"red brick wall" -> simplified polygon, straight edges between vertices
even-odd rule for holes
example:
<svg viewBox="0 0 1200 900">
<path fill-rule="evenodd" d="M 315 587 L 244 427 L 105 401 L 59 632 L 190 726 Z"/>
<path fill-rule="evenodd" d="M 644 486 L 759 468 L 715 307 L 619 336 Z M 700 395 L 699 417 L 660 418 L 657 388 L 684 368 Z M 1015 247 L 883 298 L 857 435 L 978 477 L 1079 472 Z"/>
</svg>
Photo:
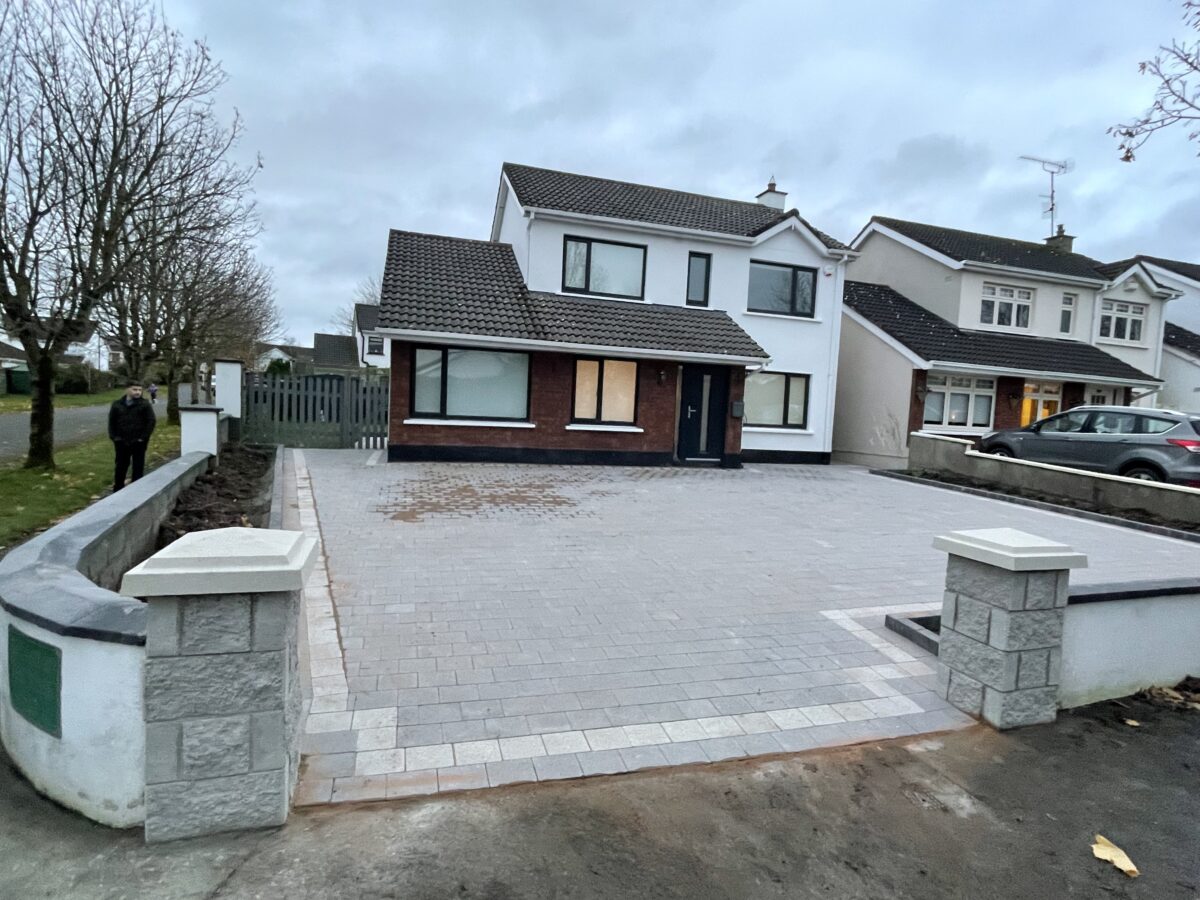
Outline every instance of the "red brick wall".
<svg viewBox="0 0 1200 900">
<path fill-rule="evenodd" d="M 729 413 L 733 404 L 744 399 L 745 370 L 735 368 L 730 370 L 729 393 L 729 408 L 727 412 L 727 423 L 725 439 L 725 453 L 727 457 L 740 455 L 742 438 L 742 420 L 732 417 Z"/>
<path fill-rule="evenodd" d="M 1062 409 L 1065 411 L 1084 404 L 1086 402 L 1085 391 L 1085 384 L 1081 383 L 1064 383 L 1062 390 Z"/>
<path fill-rule="evenodd" d="M 1020 428 L 1021 407 L 1024 396 L 1024 379 L 1016 377 L 999 377 L 997 381 L 997 390 L 996 394 L 993 429 L 998 430 Z"/>
<path fill-rule="evenodd" d="M 639 454 L 662 454 L 669 459 L 675 452 L 678 363 L 641 360 L 638 365 L 637 425 L 644 430 L 640 433 L 565 430 L 571 419 L 575 355 L 546 353 L 530 353 L 531 380 L 530 395 L 530 419 L 537 428 L 471 427 L 443 425 L 403 425 L 404 419 L 409 418 L 411 363 L 411 343 L 392 341 L 389 443 L 392 447 L 484 448 L 527 449 L 537 451 L 594 451 Z M 741 421 L 730 419 L 726 437 L 727 453 L 740 451 Z M 744 378 L 742 371 L 734 369 L 731 380 L 731 400 L 742 398 Z"/>
<path fill-rule="evenodd" d="M 927 384 L 927 371 L 920 369 L 913 369 L 912 382 L 910 394 L 910 404 L 908 420 L 908 430 L 906 434 L 906 446 L 913 431 L 920 431 L 923 427 L 924 403 L 921 396 Z"/>
</svg>

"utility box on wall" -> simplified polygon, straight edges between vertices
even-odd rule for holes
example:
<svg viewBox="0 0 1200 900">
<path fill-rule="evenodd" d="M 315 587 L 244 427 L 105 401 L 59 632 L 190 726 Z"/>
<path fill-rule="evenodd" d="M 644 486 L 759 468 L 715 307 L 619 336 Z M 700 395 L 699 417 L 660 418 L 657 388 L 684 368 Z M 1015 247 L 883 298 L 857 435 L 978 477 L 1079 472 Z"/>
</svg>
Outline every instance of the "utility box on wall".
<svg viewBox="0 0 1200 900">
<path fill-rule="evenodd" d="M 61 702 L 62 662 L 61 649 L 30 637 L 10 625 L 8 629 L 8 672 L 9 692 L 13 709 L 34 726 L 56 738 L 61 738 Z"/>
</svg>

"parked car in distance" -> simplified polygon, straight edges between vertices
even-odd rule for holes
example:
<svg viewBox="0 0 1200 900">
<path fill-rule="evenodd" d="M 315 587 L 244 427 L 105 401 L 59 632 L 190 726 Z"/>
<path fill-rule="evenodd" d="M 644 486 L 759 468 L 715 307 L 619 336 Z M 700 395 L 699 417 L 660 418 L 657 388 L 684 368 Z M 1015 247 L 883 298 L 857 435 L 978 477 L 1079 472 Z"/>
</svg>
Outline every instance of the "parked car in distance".
<svg viewBox="0 0 1200 900">
<path fill-rule="evenodd" d="M 1169 410 L 1119 406 L 1080 406 L 1021 428 L 990 432 L 982 437 L 980 449 L 986 453 L 1146 480 L 1172 482 L 1200 488 L 1200 415 Z"/>
</svg>

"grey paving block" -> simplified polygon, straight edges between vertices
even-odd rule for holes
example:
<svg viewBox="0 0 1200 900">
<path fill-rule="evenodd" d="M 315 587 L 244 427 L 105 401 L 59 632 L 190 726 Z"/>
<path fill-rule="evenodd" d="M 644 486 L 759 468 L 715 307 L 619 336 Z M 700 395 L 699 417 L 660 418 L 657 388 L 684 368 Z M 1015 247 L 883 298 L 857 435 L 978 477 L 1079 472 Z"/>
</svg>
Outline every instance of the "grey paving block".
<svg viewBox="0 0 1200 900">
<path fill-rule="evenodd" d="M 584 773 L 579 762 L 574 754 L 539 757 L 532 760 L 533 766 L 539 781 L 543 781 L 581 777 Z"/>
</svg>

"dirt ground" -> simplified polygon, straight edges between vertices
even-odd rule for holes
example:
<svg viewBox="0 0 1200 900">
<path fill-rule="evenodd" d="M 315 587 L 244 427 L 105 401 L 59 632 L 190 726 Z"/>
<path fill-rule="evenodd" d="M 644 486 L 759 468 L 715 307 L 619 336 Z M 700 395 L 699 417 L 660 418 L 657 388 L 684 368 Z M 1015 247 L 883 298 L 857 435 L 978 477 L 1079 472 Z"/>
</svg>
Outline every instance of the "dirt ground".
<svg viewBox="0 0 1200 900">
<path fill-rule="evenodd" d="M 1200 896 L 1200 856 L 1196 842 L 1200 808 L 1200 714 L 1153 707 L 1132 699 L 1062 714 L 1057 724 L 1001 734 L 981 726 L 952 734 L 758 760 L 486 791 L 415 801 L 320 809 L 296 815 L 281 829 L 145 847 L 138 832 L 113 832 L 91 824 L 39 798 L 3 764 L 0 773 L 0 896 L 18 898 L 369 898 L 509 900 L 528 898 L 922 898 L 1141 898 L 1193 900 Z M 1126 850 L 1143 873 L 1134 880 L 1093 857 L 1089 845 L 1098 832 Z"/>
<path fill-rule="evenodd" d="M 199 477 L 194 484 L 180 495 L 171 516 L 163 523 L 159 535 L 159 550 L 188 532 L 217 528 L 245 526 L 262 527 L 269 509 L 270 473 L 274 458 L 274 451 L 235 444 L 231 444 L 222 451 L 218 468 Z"/>
</svg>

